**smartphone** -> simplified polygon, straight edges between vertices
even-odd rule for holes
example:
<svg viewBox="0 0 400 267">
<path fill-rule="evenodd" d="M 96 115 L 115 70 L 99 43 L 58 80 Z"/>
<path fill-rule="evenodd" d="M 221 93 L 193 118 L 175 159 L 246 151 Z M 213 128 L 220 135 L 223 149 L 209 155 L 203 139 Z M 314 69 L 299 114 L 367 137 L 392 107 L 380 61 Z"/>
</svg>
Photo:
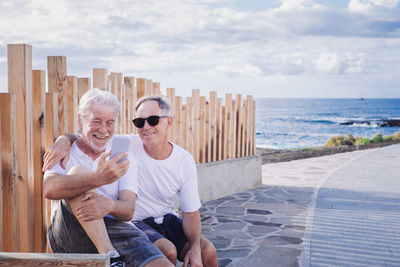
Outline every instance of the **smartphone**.
<svg viewBox="0 0 400 267">
<path fill-rule="evenodd" d="M 114 136 L 111 147 L 111 154 L 110 159 L 121 153 L 126 152 L 128 152 L 129 148 L 130 141 L 128 137 L 124 136 Z M 118 159 L 118 163 L 128 159 L 125 157 L 119 160 Z"/>
</svg>

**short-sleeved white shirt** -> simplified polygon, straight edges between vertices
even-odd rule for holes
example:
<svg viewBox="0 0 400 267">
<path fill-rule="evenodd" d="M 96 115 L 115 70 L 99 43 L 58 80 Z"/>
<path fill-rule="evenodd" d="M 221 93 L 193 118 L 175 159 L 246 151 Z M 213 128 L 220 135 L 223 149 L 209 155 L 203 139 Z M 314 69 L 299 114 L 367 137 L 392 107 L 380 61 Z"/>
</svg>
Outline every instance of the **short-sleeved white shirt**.
<svg viewBox="0 0 400 267">
<path fill-rule="evenodd" d="M 163 160 L 157 160 L 151 157 L 145 152 L 142 141 L 139 136 L 133 134 L 129 135 L 131 142 L 131 148 L 136 157 L 138 168 L 139 197 L 136 202 L 134 220 L 142 220 L 148 217 L 158 218 L 171 212 L 173 208 L 175 197 L 178 194 L 179 199 L 182 211 L 187 212 L 192 212 L 198 210 L 201 206 L 198 190 L 197 171 L 195 162 L 191 154 L 177 145 L 172 143 L 173 149 L 169 157 Z"/>
<path fill-rule="evenodd" d="M 137 162 L 132 152 L 128 153 L 128 158 L 130 161 L 130 165 L 127 173 L 118 180 L 110 184 L 104 185 L 96 189 L 98 194 L 115 200 L 119 200 L 119 192 L 122 190 L 130 190 L 138 195 L 137 167 Z M 71 147 L 70 154 L 70 158 L 65 169 L 61 168 L 60 162 L 51 169 L 44 174 L 58 173 L 66 175 L 70 169 L 74 166 L 79 165 L 85 166 L 88 170 L 93 172 L 97 170 L 99 157 L 95 161 L 79 149 L 75 141 Z M 52 200 L 52 217 L 56 209 L 58 200 Z M 106 151 L 110 150 L 111 140 L 106 147 Z M 130 144 L 130 149 L 133 146 Z M 132 149 L 128 150 L 132 151 Z"/>
</svg>

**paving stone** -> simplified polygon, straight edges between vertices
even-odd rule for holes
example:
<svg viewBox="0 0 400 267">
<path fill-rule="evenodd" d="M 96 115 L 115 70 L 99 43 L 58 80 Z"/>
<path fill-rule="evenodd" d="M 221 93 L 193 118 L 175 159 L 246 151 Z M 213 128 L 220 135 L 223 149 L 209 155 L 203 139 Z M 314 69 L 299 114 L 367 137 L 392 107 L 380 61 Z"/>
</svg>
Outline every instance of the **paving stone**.
<svg viewBox="0 0 400 267">
<path fill-rule="evenodd" d="M 235 222 L 239 222 L 242 221 L 238 218 L 239 219 L 234 219 L 230 217 L 217 216 L 216 218 L 219 223 Z"/>
<path fill-rule="evenodd" d="M 236 231 L 218 230 L 214 230 L 212 233 L 212 234 L 214 237 L 223 238 L 239 238 L 243 239 L 250 238 L 250 237 L 246 232 L 240 231 Z"/>
<path fill-rule="evenodd" d="M 213 243 L 217 250 L 218 249 L 223 249 L 227 248 L 231 245 L 232 239 L 222 238 L 216 238 L 210 237 L 209 240 Z"/>
<path fill-rule="evenodd" d="M 217 213 L 228 215 L 243 215 L 245 211 L 245 208 L 241 207 L 218 207 L 216 211 L 217 211 Z"/>
<path fill-rule="evenodd" d="M 254 221 L 258 221 L 262 222 L 265 221 L 269 221 L 269 219 L 268 215 L 264 215 L 250 214 L 251 215 L 247 215 L 239 217 L 238 217 L 239 219 L 245 221 L 249 220 Z"/>
<path fill-rule="evenodd" d="M 225 267 L 230 263 L 233 261 L 230 259 L 224 258 L 226 259 L 222 259 L 218 260 L 218 266 L 221 267 Z"/>
<path fill-rule="evenodd" d="M 246 223 L 238 222 L 230 222 L 228 223 L 224 223 L 213 228 L 216 230 L 239 230 L 243 229 L 246 225 Z"/>
<path fill-rule="evenodd" d="M 269 236 L 265 238 L 265 239 L 262 243 L 262 245 L 281 245 L 296 244 L 300 244 L 303 242 L 301 238 L 285 236 Z"/>
<path fill-rule="evenodd" d="M 237 262 L 237 266 L 265 267 L 267 266 L 280 267 L 299 267 L 298 258 L 301 254 L 301 250 L 290 248 L 281 247 L 265 246 L 260 246 L 254 253 L 248 257 Z"/>
<path fill-rule="evenodd" d="M 230 249 L 226 250 L 218 250 L 217 253 L 219 257 L 224 258 L 243 258 L 248 256 L 251 252 L 251 250 L 249 249 Z"/>
<path fill-rule="evenodd" d="M 246 212 L 247 210 L 247 214 L 255 214 L 266 215 L 274 213 L 268 210 L 254 209 L 247 209 Z"/>
<path fill-rule="evenodd" d="M 267 222 L 254 221 L 250 220 L 246 220 L 246 222 L 251 223 L 253 225 L 265 226 L 278 227 L 278 228 L 282 226 L 282 224 Z"/>
<path fill-rule="evenodd" d="M 268 235 L 268 233 L 272 233 L 277 231 L 280 229 L 276 227 L 262 226 L 248 226 L 247 231 L 251 234 L 257 234 L 256 236 L 261 236 L 258 234 L 266 235 Z"/>
</svg>

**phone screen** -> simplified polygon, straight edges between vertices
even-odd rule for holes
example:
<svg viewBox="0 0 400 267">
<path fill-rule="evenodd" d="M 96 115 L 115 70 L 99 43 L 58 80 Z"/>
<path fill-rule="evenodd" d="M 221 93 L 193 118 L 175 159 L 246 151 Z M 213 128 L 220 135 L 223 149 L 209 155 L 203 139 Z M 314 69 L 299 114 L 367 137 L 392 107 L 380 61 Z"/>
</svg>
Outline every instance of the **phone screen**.
<svg viewBox="0 0 400 267">
<path fill-rule="evenodd" d="M 111 154 L 110 159 L 121 153 L 126 152 L 128 152 L 130 142 L 128 137 L 122 136 L 115 136 L 112 141 L 111 152 Z M 118 161 L 118 163 L 126 159 L 126 156 Z"/>
</svg>

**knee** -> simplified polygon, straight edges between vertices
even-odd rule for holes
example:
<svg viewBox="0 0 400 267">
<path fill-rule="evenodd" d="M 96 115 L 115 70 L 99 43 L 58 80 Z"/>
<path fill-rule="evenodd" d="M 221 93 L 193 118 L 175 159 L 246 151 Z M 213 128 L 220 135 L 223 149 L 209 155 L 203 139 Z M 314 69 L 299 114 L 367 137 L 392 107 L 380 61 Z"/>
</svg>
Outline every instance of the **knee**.
<svg viewBox="0 0 400 267">
<path fill-rule="evenodd" d="M 75 165 L 77 166 L 74 166 L 69 170 L 67 174 L 70 175 L 84 173 L 89 172 L 89 169 L 84 166 L 80 165 Z"/>
<path fill-rule="evenodd" d="M 171 263 L 176 264 L 177 260 L 177 251 L 175 247 L 173 246 L 174 247 L 168 246 L 170 247 L 164 247 L 162 251 L 162 252 L 165 256 Z"/>
<path fill-rule="evenodd" d="M 202 238 L 201 246 L 201 250 L 203 265 L 206 266 L 217 266 L 217 255 L 215 246 L 208 240 L 204 238 Z"/>
</svg>

